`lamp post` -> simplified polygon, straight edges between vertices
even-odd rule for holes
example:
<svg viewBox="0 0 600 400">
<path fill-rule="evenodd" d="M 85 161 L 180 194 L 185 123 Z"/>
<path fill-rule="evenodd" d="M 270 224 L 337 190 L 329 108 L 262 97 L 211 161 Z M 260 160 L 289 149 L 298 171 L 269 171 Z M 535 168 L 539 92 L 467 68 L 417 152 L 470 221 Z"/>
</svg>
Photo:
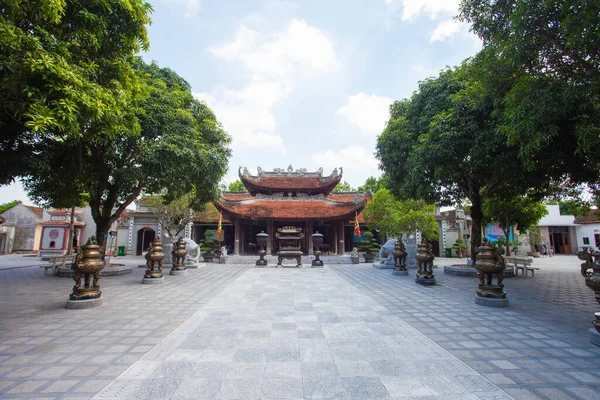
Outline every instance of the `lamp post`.
<svg viewBox="0 0 600 400">
<path fill-rule="evenodd" d="M 312 234 L 312 238 L 313 244 L 316 249 L 314 253 L 315 257 L 316 256 L 314 260 L 312 260 L 312 267 L 323 267 L 323 261 L 319 259 L 321 254 L 320 247 L 323 242 L 323 235 L 321 234 L 317 231 L 316 233 Z"/>
<path fill-rule="evenodd" d="M 261 232 L 256 235 L 257 239 L 257 243 L 259 247 L 259 249 L 258 253 L 260 257 L 256 262 L 255 266 L 267 266 L 267 260 L 263 259 L 266 254 L 266 250 L 263 249 L 267 246 L 268 238 L 268 234 Z"/>
</svg>

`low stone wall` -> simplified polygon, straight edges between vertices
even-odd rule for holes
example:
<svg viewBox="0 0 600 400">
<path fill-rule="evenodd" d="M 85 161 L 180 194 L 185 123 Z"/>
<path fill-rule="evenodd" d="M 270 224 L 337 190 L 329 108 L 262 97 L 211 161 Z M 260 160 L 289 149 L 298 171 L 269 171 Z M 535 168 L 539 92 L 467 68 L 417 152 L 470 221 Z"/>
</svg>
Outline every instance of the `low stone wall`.
<svg viewBox="0 0 600 400">
<path fill-rule="evenodd" d="M 475 268 L 465 265 L 450 265 L 448 266 L 444 266 L 444 273 L 462 276 L 472 276 L 476 277 L 478 272 Z"/>
</svg>

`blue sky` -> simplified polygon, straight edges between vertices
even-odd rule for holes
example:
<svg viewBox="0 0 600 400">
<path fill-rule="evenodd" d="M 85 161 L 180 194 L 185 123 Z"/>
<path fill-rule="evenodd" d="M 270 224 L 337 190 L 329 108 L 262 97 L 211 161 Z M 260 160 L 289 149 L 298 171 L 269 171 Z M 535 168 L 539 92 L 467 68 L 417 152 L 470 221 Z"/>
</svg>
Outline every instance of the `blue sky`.
<svg viewBox="0 0 600 400">
<path fill-rule="evenodd" d="M 253 173 L 259 165 L 265 170 L 289 167 L 316 170 L 321 166 L 328 175 L 335 167 L 343 167 L 345 180 L 355 187 L 362 185 L 367 177 L 380 175 L 374 156 L 376 137 L 384 129 L 390 103 L 410 96 L 417 89 L 418 81 L 437 74 L 440 69 L 457 64 L 480 49 L 481 42 L 468 31 L 468 26 L 453 20 L 460 0 L 279 0 L 235 1 L 231 0 L 151 0 L 154 11 L 149 29 L 150 51 L 143 55 L 147 61 L 155 60 L 161 67 L 170 67 L 190 83 L 195 96 L 208 104 L 233 138 L 233 153 L 225 183 L 236 180 L 239 166 L 247 167 Z M 0 204 L 15 199 L 31 204 L 17 182 L 7 187 L 0 187 Z"/>
</svg>

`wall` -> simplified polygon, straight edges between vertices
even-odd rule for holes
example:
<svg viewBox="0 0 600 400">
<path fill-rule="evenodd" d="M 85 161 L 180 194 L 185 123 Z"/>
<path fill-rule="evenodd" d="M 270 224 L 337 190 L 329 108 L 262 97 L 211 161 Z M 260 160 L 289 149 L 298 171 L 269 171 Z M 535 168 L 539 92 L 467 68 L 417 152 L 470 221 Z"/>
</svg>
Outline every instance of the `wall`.
<svg viewBox="0 0 600 400">
<path fill-rule="evenodd" d="M 2 235 L 0 245 L 0 254 L 8 254 L 12 251 L 15 233 L 15 226 L 10 225 L 4 224 L 0 225 L 0 235 Z"/>
<path fill-rule="evenodd" d="M 577 245 L 578 249 L 582 249 L 582 247 L 592 247 L 598 249 L 595 242 L 594 234 L 600 234 L 600 224 L 598 223 L 591 224 L 579 225 L 576 227 Z M 583 244 L 583 238 L 588 236 L 589 240 L 589 244 Z"/>
<path fill-rule="evenodd" d="M 3 225 L 15 227 L 14 234 L 10 248 L 10 252 L 23 251 L 33 251 L 36 240 L 36 228 L 40 220 L 32 211 L 22 204 L 19 204 L 1 214 L 6 221 Z"/>
</svg>

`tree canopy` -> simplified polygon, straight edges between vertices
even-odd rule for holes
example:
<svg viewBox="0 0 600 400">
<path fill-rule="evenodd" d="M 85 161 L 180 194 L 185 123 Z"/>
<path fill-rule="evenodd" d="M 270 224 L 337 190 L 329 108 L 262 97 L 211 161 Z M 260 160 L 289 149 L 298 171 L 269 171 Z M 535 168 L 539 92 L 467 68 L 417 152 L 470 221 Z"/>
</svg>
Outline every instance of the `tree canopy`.
<svg viewBox="0 0 600 400">
<path fill-rule="evenodd" d="M 227 191 L 232 192 L 247 192 L 247 190 L 246 188 L 240 179 L 238 179 L 235 181 L 230 183 L 227 188 Z"/>
<path fill-rule="evenodd" d="M 338 183 L 333 190 L 333 192 L 348 192 L 355 191 L 350 185 L 348 182 L 344 181 L 342 182 L 338 182 Z"/>
<path fill-rule="evenodd" d="M 486 222 L 497 223 L 502 229 L 505 236 L 506 254 L 510 256 L 510 246 L 509 237 L 512 226 L 516 226 L 517 230 L 521 233 L 526 233 L 531 227 L 536 226 L 541 218 L 548 214 L 547 207 L 540 201 L 524 196 L 516 196 L 509 198 L 495 196 L 485 200 L 483 207 L 483 212 Z"/>
<path fill-rule="evenodd" d="M 364 184 L 357 189 L 360 192 L 366 192 L 370 189 L 372 193 L 376 193 L 380 189 L 386 188 L 388 183 L 387 175 L 383 174 L 380 178 L 371 177 L 367 178 Z"/>
<path fill-rule="evenodd" d="M 78 165 L 82 172 L 79 177 L 82 189 L 88 196 L 93 218 L 97 226 L 97 237 L 100 244 L 110 226 L 128 206 L 141 194 L 160 193 L 166 203 L 170 202 L 193 191 L 194 195 L 190 203 L 193 208 L 199 209 L 206 203 L 216 198 L 218 193 L 217 184 L 226 172 L 230 139 L 207 106 L 193 98 L 189 84 L 173 71 L 154 64 L 146 64 L 138 59 L 133 66 L 142 85 L 130 118 L 135 119 L 141 130 L 122 130 L 116 135 L 106 128 L 104 123 L 90 124 L 87 135 L 76 138 L 72 137 L 61 141 L 46 139 L 44 149 L 36 156 L 25 180 L 25 186 L 41 202 L 46 198 L 50 199 L 56 194 L 52 188 L 47 188 L 46 182 L 59 180 L 61 167 L 70 168 L 73 164 Z"/>
<path fill-rule="evenodd" d="M 528 159 L 544 148 L 562 153 L 557 155 L 561 168 L 577 182 L 596 183 L 600 164 L 600 17 L 597 3 L 574 0 L 555 1 L 497 0 L 462 0 L 460 18 L 472 24 L 472 30 L 484 40 L 484 51 L 494 54 L 494 58 L 502 63 L 508 63 L 514 68 L 513 83 L 503 97 L 504 108 L 499 111 L 499 121 L 502 131 L 511 143 L 519 146 L 521 158 Z"/>
<path fill-rule="evenodd" d="M 16 205 L 21 204 L 21 201 L 19 200 L 13 200 L 13 201 L 1 204 L 0 205 L 0 214 L 4 213 L 4 212 L 9 210 L 16 206 Z"/>
<path fill-rule="evenodd" d="M 163 230 L 167 235 L 171 241 L 175 241 L 188 224 L 192 222 L 198 213 L 192 209 L 192 205 L 194 196 L 194 191 L 172 200 L 168 204 L 163 197 L 159 195 L 153 196 L 147 196 L 142 199 L 143 203 L 148 206 L 149 210 L 157 219 Z"/>
<path fill-rule="evenodd" d="M 141 49 L 148 49 L 147 28 L 151 6 L 143 0 L 94 0 L 86 1 L 19 0 L 4 2 L 0 9 L 0 97 L 2 104 L 0 108 L 0 155 L 4 162 L 0 166 L 0 184 L 8 183 L 21 174 L 28 159 L 46 145 L 45 139 L 64 140 L 86 134 L 89 124 L 109 120 L 111 124 L 106 124 L 105 133 L 109 133 L 110 126 L 113 134 L 124 128 L 136 129 L 136 120 L 127 117 L 127 108 L 136 85 L 136 77 L 132 65 L 133 55 Z"/>
<path fill-rule="evenodd" d="M 549 190 L 549 179 L 554 174 L 562 174 L 558 160 L 552 165 L 550 155 L 541 153 L 544 157 L 523 159 L 519 157 L 519 147 L 506 142 L 497 115 L 502 109 L 502 94 L 510 87 L 512 72 L 510 66 L 502 63 L 491 63 L 488 54 L 483 53 L 472 59 L 466 60 L 461 66 L 443 71 L 437 77 L 428 79 L 420 83 L 418 91 L 409 99 L 394 102 L 390 110 L 390 118 L 384 131 L 378 138 L 376 154 L 395 194 L 402 198 L 415 198 L 442 205 L 455 205 L 467 198 L 471 202 L 472 232 L 472 258 L 481 241 L 482 204 L 484 200 L 496 195 L 509 196 L 519 193 L 523 194 L 532 187 L 537 188 L 537 195 L 541 196 Z"/>
<path fill-rule="evenodd" d="M 435 206 L 427 203 L 422 200 L 407 199 L 403 200 L 399 200 L 387 189 L 380 189 L 375 193 L 371 202 L 367 203 L 363 212 L 363 215 L 370 230 L 377 229 L 385 235 L 389 237 L 399 237 L 403 235 L 407 237 L 414 235 L 419 232 L 428 239 L 436 239 L 438 226 L 434 216 Z"/>
</svg>

